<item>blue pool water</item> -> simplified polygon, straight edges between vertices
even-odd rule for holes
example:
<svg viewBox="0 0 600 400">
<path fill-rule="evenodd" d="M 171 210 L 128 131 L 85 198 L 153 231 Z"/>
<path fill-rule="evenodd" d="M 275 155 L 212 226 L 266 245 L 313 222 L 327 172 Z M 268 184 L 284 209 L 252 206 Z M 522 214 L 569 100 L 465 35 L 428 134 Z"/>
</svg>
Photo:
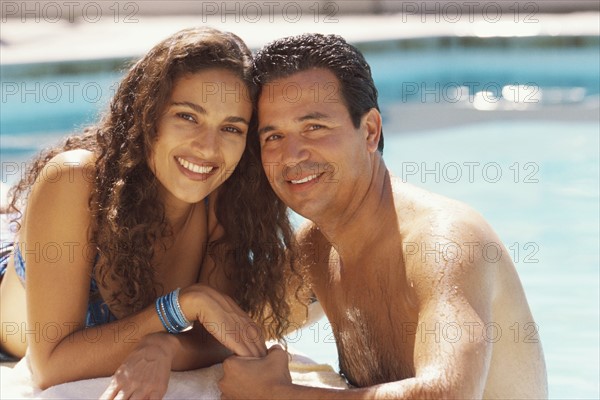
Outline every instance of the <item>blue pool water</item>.
<svg viewBox="0 0 600 400">
<path fill-rule="evenodd" d="M 594 45 L 571 49 L 525 48 L 515 47 L 508 50 L 493 48 L 464 49 L 460 48 L 449 49 L 394 51 L 378 51 L 367 54 L 380 95 L 380 101 L 384 117 L 389 116 L 396 105 L 422 103 L 472 104 L 477 92 L 490 93 L 485 97 L 493 104 L 503 95 L 520 97 L 517 105 L 573 104 L 598 95 L 600 86 L 598 43 Z M 78 130 L 83 126 L 95 121 L 116 89 L 121 72 L 110 72 L 87 74 L 66 74 L 36 77 L 23 76 L 21 67 L 10 67 L 1 70 L 0 129 L 2 141 L 1 155 L 6 159 L 24 159 L 42 144 L 48 144 L 58 135 Z M 0 171 L 2 182 L 10 180 Z"/>
<path fill-rule="evenodd" d="M 472 100 L 481 89 L 497 99 L 511 93 L 504 88 L 534 87 L 537 101 L 531 105 L 538 108 L 561 106 L 580 110 L 598 103 L 600 59 L 597 47 L 524 49 L 518 47 L 510 49 L 465 49 L 388 51 L 367 54 L 381 97 L 386 145 L 384 159 L 395 177 L 466 202 L 481 212 L 496 230 L 511 253 L 523 282 L 540 334 L 546 357 L 551 398 L 599 398 L 599 235 L 599 121 L 595 118 L 561 122 L 550 118 L 507 118 L 502 114 L 491 114 L 484 120 L 417 132 L 408 130 L 395 118 L 395 110 L 416 106 L 424 124 L 474 105 Z M 115 89 L 120 73 L 110 72 L 92 74 L 25 77 L 3 71 L 0 116 L 0 156 L 2 160 L 0 175 L 3 184 L 12 183 L 19 175 L 13 170 L 40 149 L 65 134 L 95 121 Z M 290 344 L 319 361 L 337 366 L 335 344 L 325 319 L 290 337 Z M 459 98 L 449 89 L 466 88 L 467 98 Z"/>
</svg>

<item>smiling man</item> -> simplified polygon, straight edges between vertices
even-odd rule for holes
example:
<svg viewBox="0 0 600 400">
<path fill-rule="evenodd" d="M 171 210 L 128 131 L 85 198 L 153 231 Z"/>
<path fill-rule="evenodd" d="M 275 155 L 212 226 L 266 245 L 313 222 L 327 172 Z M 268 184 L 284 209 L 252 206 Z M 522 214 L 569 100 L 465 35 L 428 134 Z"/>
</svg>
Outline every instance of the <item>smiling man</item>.
<svg viewBox="0 0 600 400">
<path fill-rule="evenodd" d="M 258 130 L 264 168 L 277 195 L 294 210 L 311 221 L 298 235 L 301 254 L 311 288 L 331 323 L 338 349 L 340 371 L 354 388 L 342 391 L 292 385 L 287 365 L 287 354 L 276 345 L 263 360 L 232 357 L 224 362 L 225 375 L 220 385 L 224 398 L 488 398 L 542 398 L 547 396 L 545 363 L 536 327 L 513 263 L 493 230 L 478 213 L 463 204 L 393 179 L 383 160 L 382 122 L 370 69 L 361 53 L 338 36 L 306 35 L 277 40 L 261 50 L 255 58 L 256 80 L 260 87 Z M 503 254 L 492 260 L 481 250 L 492 242 Z"/>
</svg>

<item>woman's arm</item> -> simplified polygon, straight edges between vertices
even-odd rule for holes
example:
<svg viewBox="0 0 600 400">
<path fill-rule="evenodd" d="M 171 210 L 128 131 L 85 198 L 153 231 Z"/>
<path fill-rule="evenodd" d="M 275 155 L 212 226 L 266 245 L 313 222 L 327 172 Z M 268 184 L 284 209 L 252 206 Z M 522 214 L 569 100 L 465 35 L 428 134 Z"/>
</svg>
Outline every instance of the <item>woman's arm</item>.
<svg viewBox="0 0 600 400">
<path fill-rule="evenodd" d="M 43 388 L 64 382 L 112 374 L 145 335 L 165 331 L 153 305 L 115 322 L 84 329 L 93 259 L 87 252 L 92 247 L 87 233 L 92 222 L 87 200 L 93 185 L 88 177 L 94 176 L 90 152 L 78 150 L 63 153 L 52 159 L 42 171 L 30 195 L 19 246 L 26 263 L 27 337 L 34 379 L 39 386 Z M 236 354 L 249 355 L 262 350 L 259 344 L 238 341 L 224 333 L 253 323 L 231 299 L 202 284 L 181 290 L 180 303 L 187 320 L 214 325 L 213 335 Z M 188 339 L 182 337 L 182 344 Z"/>
<path fill-rule="evenodd" d="M 201 326 L 197 326 L 192 330 L 176 336 L 166 333 L 157 333 L 146 335 L 113 374 L 110 384 L 100 398 L 104 399 L 125 398 L 161 398 L 166 394 L 171 370 L 186 370 L 209 366 L 221 362 L 232 354 Z"/>
</svg>

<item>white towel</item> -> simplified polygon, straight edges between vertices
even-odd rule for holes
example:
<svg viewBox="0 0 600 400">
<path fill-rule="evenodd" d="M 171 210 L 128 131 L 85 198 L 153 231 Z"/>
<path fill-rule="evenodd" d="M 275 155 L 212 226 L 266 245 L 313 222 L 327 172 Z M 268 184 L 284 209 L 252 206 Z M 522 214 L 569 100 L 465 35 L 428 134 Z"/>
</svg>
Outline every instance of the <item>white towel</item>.
<svg viewBox="0 0 600 400">
<path fill-rule="evenodd" d="M 111 379 L 107 377 L 77 381 L 54 386 L 43 391 L 37 388 L 33 384 L 27 358 L 25 358 L 12 367 L 0 366 L 0 399 L 97 399 L 109 385 Z M 172 372 L 165 399 L 217 399 L 221 397 L 217 384 L 222 375 L 222 365 L 218 364 L 208 368 L 182 372 Z M 342 389 L 346 389 L 347 385 L 341 376 L 335 372 L 331 366 L 322 364 L 317 364 L 309 358 L 298 353 L 294 353 L 290 348 L 292 359 L 289 365 L 293 382 L 301 385 Z"/>
</svg>

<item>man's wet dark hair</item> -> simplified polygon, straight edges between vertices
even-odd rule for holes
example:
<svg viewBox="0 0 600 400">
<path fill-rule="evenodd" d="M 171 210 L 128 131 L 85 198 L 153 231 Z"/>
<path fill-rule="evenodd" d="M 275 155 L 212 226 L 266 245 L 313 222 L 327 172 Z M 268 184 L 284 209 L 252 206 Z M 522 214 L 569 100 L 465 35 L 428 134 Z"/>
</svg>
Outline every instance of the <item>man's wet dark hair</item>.
<svg viewBox="0 0 600 400">
<path fill-rule="evenodd" d="M 298 36 L 287 37 L 273 41 L 258 51 L 254 59 L 254 81 L 258 86 L 260 91 L 264 85 L 275 80 L 286 78 L 296 73 L 315 68 L 324 68 L 332 72 L 338 78 L 342 96 L 355 128 L 359 128 L 361 118 L 372 108 L 379 110 L 378 99 L 378 93 L 373 80 L 370 67 L 361 52 L 355 47 L 347 43 L 341 36 L 335 35 L 311 34 L 303 34 Z M 383 153 L 384 141 L 382 131 L 377 149 Z"/>
</svg>

